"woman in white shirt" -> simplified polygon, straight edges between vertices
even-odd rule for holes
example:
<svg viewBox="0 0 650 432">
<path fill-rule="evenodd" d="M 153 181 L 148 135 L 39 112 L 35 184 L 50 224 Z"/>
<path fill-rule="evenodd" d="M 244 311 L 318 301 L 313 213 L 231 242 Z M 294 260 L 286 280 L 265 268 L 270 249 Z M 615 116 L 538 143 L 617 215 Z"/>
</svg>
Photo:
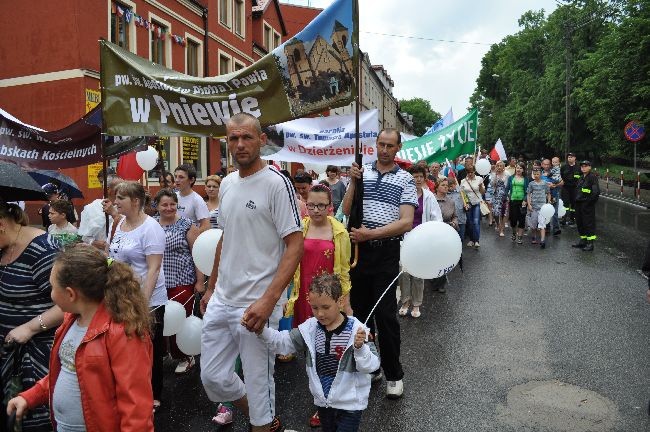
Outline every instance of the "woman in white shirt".
<svg viewBox="0 0 650 432">
<path fill-rule="evenodd" d="M 165 354 L 165 345 L 162 332 L 163 328 L 164 306 L 167 301 L 167 294 L 164 273 L 162 269 L 162 262 L 166 238 L 164 230 L 156 220 L 144 213 L 145 197 L 145 191 L 142 185 L 136 182 L 129 181 L 120 183 L 116 188 L 116 194 L 115 205 L 118 212 L 124 216 L 117 223 L 109 247 L 109 256 L 130 265 L 136 275 L 140 277 L 141 286 L 151 308 L 156 308 L 152 333 L 153 348 L 152 381 L 154 409 L 160 407 L 163 379 L 163 358 Z"/>
<path fill-rule="evenodd" d="M 467 211 L 467 222 L 469 230 L 470 241 L 468 242 L 468 246 L 477 248 L 480 247 L 479 241 L 480 235 L 480 225 L 481 219 L 480 204 L 483 199 L 482 197 L 485 192 L 484 181 L 482 177 L 475 174 L 475 168 L 473 167 L 466 168 L 467 175 L 461 182 L 460 187 L 465 193 L 469 201 L 469 204 L 466 209 Z"/>
</svg>

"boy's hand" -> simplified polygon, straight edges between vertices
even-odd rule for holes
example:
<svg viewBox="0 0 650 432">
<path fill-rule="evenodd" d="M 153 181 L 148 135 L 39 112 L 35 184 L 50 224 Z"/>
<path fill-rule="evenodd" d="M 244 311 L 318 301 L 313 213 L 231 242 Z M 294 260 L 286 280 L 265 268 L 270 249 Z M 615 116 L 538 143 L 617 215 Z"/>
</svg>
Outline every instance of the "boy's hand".
<svg viewBox="0 0 650 432">
<path fill-rule="evenodd" d="M 355 335 L 354 343 L 354 347 L 359 350 L 363 345 L 365 343 L 366 337 L 366 333 L 364 329 L 360 327 Z"/>
</svg>

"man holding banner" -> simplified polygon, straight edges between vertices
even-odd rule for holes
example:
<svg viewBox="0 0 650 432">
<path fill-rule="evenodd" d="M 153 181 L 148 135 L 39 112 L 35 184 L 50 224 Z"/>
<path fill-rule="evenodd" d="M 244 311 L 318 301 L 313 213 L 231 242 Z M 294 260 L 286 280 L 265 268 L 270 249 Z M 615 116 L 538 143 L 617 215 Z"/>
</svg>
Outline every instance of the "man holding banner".
<svg viewBox="0 0 650 432">
<path fill-rule="evenodd" d="M 353 228 L 350 234 L 351 240 L 359 245 L 359 263 L 350 273 L 352 285 L 351 296 L 351 305 L 356 317 L 363 322 L 367 319 L 373 307 L 385 290 L 390 286 L 386 295 L 378 305 L 374 317 L 380 335 L 379 342 L 381 365 L 387 381 L 386 397 L 394 399 L 399 398 L 403 395 L 403 370 L 400 361 L 400 327 L 397 319 L 396 280 L 399 270 L 400 242 L 404 233 L 412 229 L 414 210 L 419 205 L 414 178 L 395 163 L 395 156 L 402 147 L 400 133 L 394 129 L 385 129 L 379 133 L 376 143 L 377 161 L 359 168 L 355 163 L 350 170 L 351 181 L 342 204 L 344 213 L 349 216 L 357 181 L 363 181 L 364 192 L 362 225 L 359 229 Z M 368 322 L 373 335 L 375 327 L 371 318 Z"/>
</svg>

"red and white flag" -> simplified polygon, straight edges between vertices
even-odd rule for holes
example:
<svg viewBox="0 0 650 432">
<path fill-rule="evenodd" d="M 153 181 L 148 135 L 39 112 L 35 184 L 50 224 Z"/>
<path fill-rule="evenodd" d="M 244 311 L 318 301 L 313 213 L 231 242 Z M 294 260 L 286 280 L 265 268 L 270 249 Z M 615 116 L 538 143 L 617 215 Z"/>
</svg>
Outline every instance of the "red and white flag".
<svg viewBox="0 0 650 432">
<path fill-rule="evenodd" d="M 507 158 L 505 150 L 500 138 L 499 138 L 496 143 L 493 149 L 491 150 L 489 155 L 490 159 L 494 161 L 507 160 Z"/>
</svg>

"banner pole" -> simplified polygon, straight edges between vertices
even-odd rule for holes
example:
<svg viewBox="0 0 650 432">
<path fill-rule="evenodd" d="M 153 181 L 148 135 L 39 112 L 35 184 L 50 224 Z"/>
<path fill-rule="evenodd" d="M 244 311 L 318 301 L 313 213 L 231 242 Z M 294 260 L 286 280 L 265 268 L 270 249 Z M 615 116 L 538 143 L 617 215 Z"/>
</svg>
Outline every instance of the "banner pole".
<svg viewBox="0 0 650 432">
<path fill-rule="evenodd" d="M 102 168 L 103 174 L 102 173 L 103 181 L 103 195 L 104 199 L 108 199 L 108 161 L 106 155 L 106 142 L 105 144 L 106 136 L 103 134 L 101 134 L 102 152 L 102 162 L 103 170 Z M 109 233 L 109 217 L 108 213 L 105 213 L 105 233 L 108 240 Z"/>
<path fill-rule="evenodd" d="M 353 39 L 356 46 L 352 48 L 357 50 L 357 62 L 355 70 L 356 78 L 356 90 L 357 92 L 355 100 L 355 161 L 359 168 L 362 166 L 362 161 L 360 137 L 360 113 L 362 106 L 361 102 L 362 92 L 362 76 L 363 54 L 360 48 L 360 44 L 358 31 L 359 4 L 358 0 L 354 0 L 353 7 L 353 12 L 355 23 L 354 35 Z M 363 201 L 363 177 L 360 181 L 354 180 L 357 181 L 354 198 L 357 202 L 356 207 L 362 205 Z M 357 266 L 359 257 L 359 243 L 353 243 L 353 260 L 349 268 L 353 269 Z M 363 217 L 361 213 L 359 223 L 360 227 Z"/>
</svg>

